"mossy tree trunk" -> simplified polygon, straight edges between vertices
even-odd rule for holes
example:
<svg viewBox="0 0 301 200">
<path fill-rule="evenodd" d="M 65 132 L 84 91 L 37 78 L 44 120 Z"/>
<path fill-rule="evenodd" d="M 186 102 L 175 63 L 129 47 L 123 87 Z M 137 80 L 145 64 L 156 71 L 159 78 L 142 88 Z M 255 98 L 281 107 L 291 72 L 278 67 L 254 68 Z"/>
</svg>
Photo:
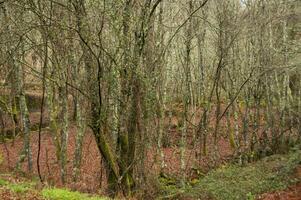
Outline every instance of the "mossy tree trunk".
<svg viewBox="0 0 301 200">
<path fill-rule="evenodd" d="M 25 160 L 26 159 L 27 159 L 28 165 L 28 169 L 31 173 L 32 169 L 32 154 L 30 144 L 30 131 L 31 133 L 30 125 L 29 114 L 25 96 L 23 69 L 20 63 L 15 62 L 14 64 L 16 75 L 17 95 L 19 102 L 21 118 L 22 126 L 22 131 L 24 135 L 24 146 L 22 152 L 21 152 L 19 160 L 17 164 L 17 168 L 19 168 L 19 164 Z"/>
</svg>

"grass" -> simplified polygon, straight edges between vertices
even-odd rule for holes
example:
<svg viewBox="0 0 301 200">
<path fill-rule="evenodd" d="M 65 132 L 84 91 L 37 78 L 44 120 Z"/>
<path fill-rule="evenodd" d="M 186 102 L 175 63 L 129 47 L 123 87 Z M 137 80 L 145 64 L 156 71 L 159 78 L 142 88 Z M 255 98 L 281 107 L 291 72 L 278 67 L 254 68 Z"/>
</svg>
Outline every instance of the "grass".
<svg viewBox="0 0 301 200">
<path fill-rule="evenodd" d="M 253 200 L 258 195 L 267 192 L 286 189 L 290 185 L 299 181 L 295 178 L 291 178 L 296 167 L 301 164 L 301 151 L 296 149 L 286 155 L 275 155 L 261 160 L 255 163 L 252 163 L 244 167 L 236 165 L 227 165 L 212 171 L 205 176 L 196 181 L 195 179 L 192 187 L 189 183 L 184 189 L 180 188 L 176 185 L 163 185 L 164 193 L 163 199 L 173 199 L 186 198 L 188 197 L 198 199 L 235 200 Z"/>
<path fill-rule="evenodd" d="M 35 184 L 34 182 L 11 183 L 9 181 L 2 179 L 0 179 L 0 186 L 9 190 L 14 194 L 16 194 L 19 196 L 26 195 L 27 192 L 31 192 L 35 194 L 37 194 L 42 198 L 46 200 L 108 200 L 108 198 L 98 197 L 92 197 L 87 194 L 85 194 L 78 192 L 74 192 L 67 189 L 49 188 L 45 188 L 40 191 L 38 191 L 34 188 Z"/>
<path fill-rule="evenodd" d="M 31 191 L 34 185 L 34 183 L 26 182 L 26 183 L 10 184 L 8 185 L 10 190 L 16 193 L 24 193 L 29 191 L 30 189 Z"/>
<path fill-rule="evenodd" d="M 47 188 L 42 190 L 42 196 L 48 200 L 107 200 L 107 198 L 97 197 L 91 197 L 86 194 L 83 194 L 78 192 L 74 192 L 67 189 L 49 188 Z"/>
<path fill-rule="evenodd" d="M 5 185 L 9 184 L 9 182 L 5 180 L 1 179 L 0 180 L 0 186 L 7 186 Z"/>
<path fill-rule="evenodd" d="M 10 190 L 15 193 L 24 193 L 30 190 L 32 190 L 32 189 L 35 184 L 35 183 L 28 182 L 18 183 L 11 183 L 5 180 L 1 179 L 0 180 L 0 186 L 4 187 Z"/>
</svg>

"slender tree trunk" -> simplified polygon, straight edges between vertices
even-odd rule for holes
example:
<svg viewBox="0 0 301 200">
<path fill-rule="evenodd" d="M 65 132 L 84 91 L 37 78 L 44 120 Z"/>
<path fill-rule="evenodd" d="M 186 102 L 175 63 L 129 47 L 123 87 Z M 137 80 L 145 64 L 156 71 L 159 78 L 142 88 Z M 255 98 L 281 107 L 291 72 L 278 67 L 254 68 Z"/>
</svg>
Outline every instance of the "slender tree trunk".
<svg viewBox="0 0 301 200">
<path fill-rule="evenodd" d="M 24 86 L 24 82 L 23 69 L 21 65 L 16 61 L 15 60 L 14 64 L 16 76 L 17 94 L 17 96 L 19 100 L 20 111 L 22 124 L 22 131 L 24 135 L 24 146 L 22 152 L 21 152 L 19 160 L 17 164 L 17 168 L 19 168 L 19 164 L 23 162 L 26 157 L 28 164 L 28 169 L 31 173 L 32 167 L 32 156 L 30 144 L 30 125 L 29 114 L 26 101 Z"/>
</svg>

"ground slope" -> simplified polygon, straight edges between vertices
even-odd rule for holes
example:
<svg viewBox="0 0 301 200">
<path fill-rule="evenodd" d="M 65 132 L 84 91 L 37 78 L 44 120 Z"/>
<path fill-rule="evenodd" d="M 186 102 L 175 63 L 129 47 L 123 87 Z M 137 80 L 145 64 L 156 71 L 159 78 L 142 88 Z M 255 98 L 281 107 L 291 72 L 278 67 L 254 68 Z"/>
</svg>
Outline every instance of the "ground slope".
<svg viewBox="0 0 301 200">
<path fill-rule="evenodd" d="M 165 177 L 161 179 L 161 184 L 163 192 L 162 199 L 202 199 L 225 200 L 253 200 L 257 199 L 272 200 L 281 199 L 294 200 L 301 199 L 300 183 L 301 179 L 301 152 L 299 149 L 295 149 L 286 155 L 274 155 L 263 159 L 254 163 L 247 164 L 246 166 L 241 166 L 234 164 L 225 165 L 202 176 L 187 183 L 187 184 L 184 190 L 177 181 L 174 181 Z"/>
</svg>

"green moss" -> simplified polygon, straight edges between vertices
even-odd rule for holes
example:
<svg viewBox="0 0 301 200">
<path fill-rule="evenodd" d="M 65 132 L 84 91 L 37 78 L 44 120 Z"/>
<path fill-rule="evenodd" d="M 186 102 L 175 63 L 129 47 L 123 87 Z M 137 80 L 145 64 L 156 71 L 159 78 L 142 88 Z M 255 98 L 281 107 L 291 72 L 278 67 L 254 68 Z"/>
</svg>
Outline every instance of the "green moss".
<svg viewBox="0 0 301 200">
<path fill-rule="evenodd" d="M 264 166 L 259 165 L 257 166 L 251 166 L 243 168 L 236 166 L 230 166 L 224 169 L 220 169 L 215 171 L 211 173 L 201 181 L 198 187 L 200 187 L 200 190 L 204 190 L 212 195 L 216 199 L 245 199 L 248 193 L 255 194 L 259 194 L 263 192 L 268 191 L 279 189 L 284 189 L 287 185 L 281 181 L 280 177 L 273 177 L 273 172 L 269 169 Z"/>
<path fill-rule="evenodd" d="M 177 188 L 168 186 L 164 181 L 160 183 L 165 185 L 162 189 L 166 191 L 164 195 L 169 197 L 173 195 L 173 198 L 181 199 L 179 197 L 190 197 L 204 199 L 211 198 L 209 199 L 225 200 L 223 199 L 234 200 L 255 199 L 256 196 L 262 193 L 278 190 L 282 190 L 286 188 L 290 185 L 301 180 L 292 179 L 292 175 L 297 166 L 301 163 L 301 150 L 296 150 L 287 155 L 275 155 L 261 160 L 243 167 L 236 165 L 229 165 L 223 166 L 218 169 L 212 171 L 204 177 L 199 179 L 193 186 L 187 185 L 183 192 L 183 188 Z"/>
<path fill-rule="evenodd" d="M 2 164 L 4 159 L 3 160 L 3 156 L 1 152 L 0 153 L 0 166 Z"/>
<path fill-rule="evenodd" d="M 229 133 L 229 142 L 232 149 L 235 149 L 236 147 L 234 136 L 233 130 L 232 129 Z"/>
<path fill-rule="evenodd" d="M 77 192 L 70 191 L 66 189 L 48 188 L 42 190 L 42 196 L 48 200 L 105 200 L 108 198 L 96 197 L 90 197 L 86 194 L 84 194 Z"/>
</svg>

